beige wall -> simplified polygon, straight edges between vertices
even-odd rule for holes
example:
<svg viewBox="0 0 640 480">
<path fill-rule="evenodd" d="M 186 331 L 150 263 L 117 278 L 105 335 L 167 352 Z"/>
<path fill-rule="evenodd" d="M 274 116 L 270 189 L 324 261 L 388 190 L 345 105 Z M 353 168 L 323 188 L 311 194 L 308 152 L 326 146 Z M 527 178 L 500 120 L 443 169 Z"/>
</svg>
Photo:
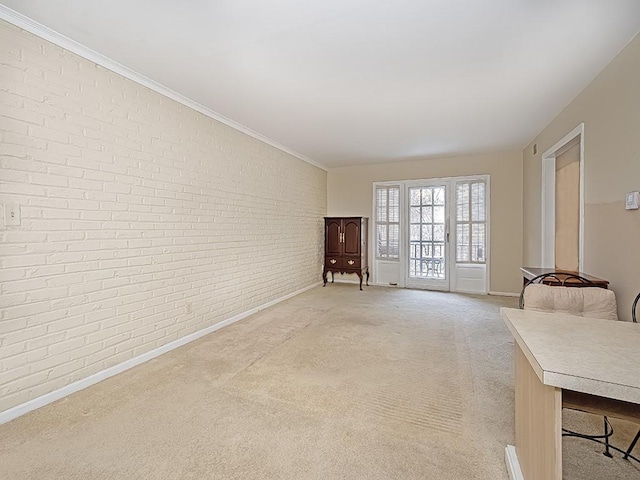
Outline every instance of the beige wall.
<svg viewBox="0 0 640 480">
<path fill-rule="evenodd" d="M 0 213 L 0 412 L 205 328 L 316 283 L 321 277 L 323 235 L 322 218 L 326 213 L 326 172 L 321 170 L 17 28 L 0 21 L 0 203 L 20 204 L 22 225 L 5 227 Z"/>
<path fill-rule="evenodd" d="M 624 211 L 624 194 L 640 189 L 640 36 L 638 36 L 523 150 L 524 167 L 524 263 L 539 265 L 541 252 L 540 221 L 541 155 L 580 123 L 585 123 L 584 143 L 585 207 L 584 269 L 588 273 L 608 279 L 617 296 L 620 319 L 629 319 L 632 300 L 640 290 L 640 211 Z M 537 144 L 538 154 L 533 156 L 533 144 Z"/>
<path fill-rule="evenodd" d="M 384 164 L 379 164 L 333 169 L 328 172 L 327 210 L 329 215 L 360 215 L 372 218 L 373 182 L 382 181 L 420 179 L 487 174 L 491 176 L 491 264 L 490 291 L 519 293 L 522 283 L 519 270 L 522 256 L 522 159 L 520 151 L 504 153 L 456 157 L 448 158 L 435 158 Z"/>
</svg>

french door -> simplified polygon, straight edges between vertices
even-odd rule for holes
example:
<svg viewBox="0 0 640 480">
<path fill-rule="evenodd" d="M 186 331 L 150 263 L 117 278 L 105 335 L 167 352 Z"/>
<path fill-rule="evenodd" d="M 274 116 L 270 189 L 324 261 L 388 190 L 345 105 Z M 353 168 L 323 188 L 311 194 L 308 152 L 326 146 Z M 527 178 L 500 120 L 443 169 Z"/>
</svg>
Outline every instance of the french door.
<svg viewBox="0 0 640 480">
<path fill-rule="evenodd" d="M 450 286 L 449 263 L 449 204 L 447 200 L 449 193 L 447 183 L 440 182 L 430 183 L 408 184 L 406 197 L 408 204 L 407 269 L 406 286 L 416 288 L 425 288 L 439 290 L 449 290 Z"/>
<path fill-rule="evenodd" d="M 373 274 L 375 284 L 393 286 L 474 293 L 489 293 L 489 175 L 459 177 L 374 183 L 374 210 L 375 214 Z"/>
</svg>

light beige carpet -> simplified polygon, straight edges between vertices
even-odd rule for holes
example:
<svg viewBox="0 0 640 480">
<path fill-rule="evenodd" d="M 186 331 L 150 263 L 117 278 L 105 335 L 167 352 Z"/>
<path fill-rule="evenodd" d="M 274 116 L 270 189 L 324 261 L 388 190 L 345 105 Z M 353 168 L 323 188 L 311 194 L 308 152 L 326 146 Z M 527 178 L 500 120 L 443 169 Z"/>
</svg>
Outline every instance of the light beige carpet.
<svg viewBox="0 0 640 480">
<path fill-rule="evenodd" d="M 513 442 L 513 341 L 498 315 L 499 306 L 516 306 L 516 299 L 369 287 L 361 292 L 354 285 L 333 284 L 316 288 L 163 356 L 0 427 L 0 479 L 368 479 L 508 479 L 504 463 L 504 446 Z M 569 438 L 564 443 L 566 479 L 640 478 L 639 465 L 601 455 L 597 444 Z M 599 426 L 596 420 L 572 413 L 566 421 L 580 427 Z M 616 425 L 616 442 L 626 443 L 635 432 L 630 425 Z"/>
</svg>

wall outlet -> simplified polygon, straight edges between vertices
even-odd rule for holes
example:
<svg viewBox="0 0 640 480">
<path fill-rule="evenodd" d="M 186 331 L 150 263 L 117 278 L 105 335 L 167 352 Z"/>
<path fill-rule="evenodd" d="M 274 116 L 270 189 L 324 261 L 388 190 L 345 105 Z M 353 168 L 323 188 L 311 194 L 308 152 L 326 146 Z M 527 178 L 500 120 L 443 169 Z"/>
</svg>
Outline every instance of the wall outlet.
<svg viewBox="0 0 640 480">
<path fill-rule="evenodd" d="M 20 211 L 20 206 L 17 204 L 4 204 L 4 220 L 5 226 L 19 226 L 21 222 Z"/>
</svg>

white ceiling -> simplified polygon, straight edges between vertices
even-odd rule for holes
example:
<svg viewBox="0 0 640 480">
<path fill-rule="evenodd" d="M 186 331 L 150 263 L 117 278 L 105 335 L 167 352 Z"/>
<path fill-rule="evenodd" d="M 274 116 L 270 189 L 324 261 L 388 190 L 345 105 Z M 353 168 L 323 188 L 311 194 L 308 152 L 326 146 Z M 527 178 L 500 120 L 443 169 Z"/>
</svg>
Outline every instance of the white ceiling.
<svg viewBox="0 0 640 480">
<path fill-rule="evenodd" d="M 397 0 L 390 2 L 367 0 L 55 0 L 2 0 L 2 4 L 278 143 L 328 168 L 422 157 L 523 148 L 640 31 L 640 0 Z"/>
</svg>

